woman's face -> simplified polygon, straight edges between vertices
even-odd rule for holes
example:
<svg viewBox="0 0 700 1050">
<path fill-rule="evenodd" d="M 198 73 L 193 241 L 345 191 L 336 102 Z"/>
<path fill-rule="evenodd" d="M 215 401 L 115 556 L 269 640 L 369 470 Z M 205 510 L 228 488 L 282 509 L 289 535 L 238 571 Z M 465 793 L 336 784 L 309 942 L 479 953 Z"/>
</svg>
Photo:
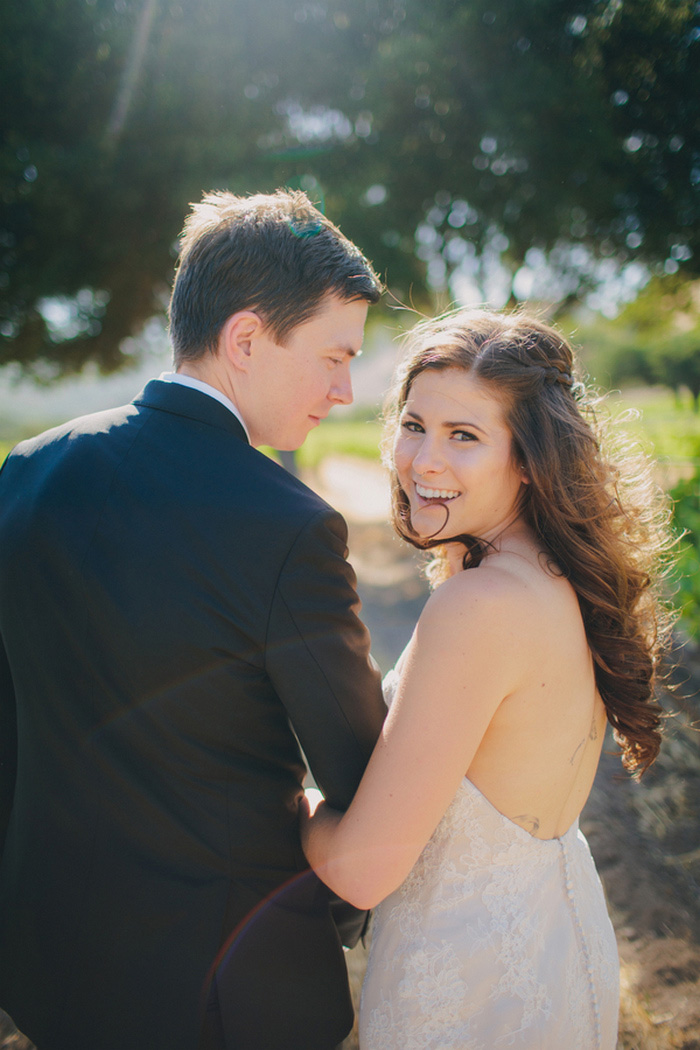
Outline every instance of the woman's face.
<svg viewBox="0 0 700 1050">
<path fill-rule="evenodd" d="M 412 528 L 423 538 L 448 539 L 452 536 L 466 534 L 493 541 L 518 515 L 522 486 L 529 482 L 523 470 L 513 460 L 511 435 L 506 425 L 502 403 L 492 395 L 489 387 L 462 369 L 450 368 L 443 371 L 424 370 L 414 381 L 402 412 L 394 448 L 394 462 L 401 486 L 409 499 Z"/>
</svg>

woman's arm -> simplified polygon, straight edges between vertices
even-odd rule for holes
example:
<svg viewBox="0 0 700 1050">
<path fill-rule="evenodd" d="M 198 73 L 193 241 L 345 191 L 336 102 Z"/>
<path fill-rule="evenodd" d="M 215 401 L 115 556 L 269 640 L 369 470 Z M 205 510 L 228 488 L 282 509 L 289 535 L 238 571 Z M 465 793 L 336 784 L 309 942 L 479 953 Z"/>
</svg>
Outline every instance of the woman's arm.
<svg viewBox="0 0 700 1050">
<path fill-rule="evenodd" d="M 322 880 L 336 893 L 359 908 L 371 908 L 396 888 L 406 877 L 451 802 L 501 701 L 511 692 L 521 678 L 527 647 L 519 641 L 518 622 L 522 623 L 524 601 L 511 574 L 485 567 L 455 576 L 440 587 L 428 601 L 406 653 L 398 690 L 369 764 L 351 806 L 344 815 L 322 803 L 312 818 L 302 810 L 302 841 L 307 858 Z"/>
</svg>

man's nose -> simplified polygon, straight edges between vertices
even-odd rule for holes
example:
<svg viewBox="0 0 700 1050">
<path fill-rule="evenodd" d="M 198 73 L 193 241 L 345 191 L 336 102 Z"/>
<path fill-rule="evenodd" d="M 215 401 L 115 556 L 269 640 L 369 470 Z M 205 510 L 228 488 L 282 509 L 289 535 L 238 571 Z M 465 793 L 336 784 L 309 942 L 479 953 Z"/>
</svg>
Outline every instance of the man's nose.
<svg viewBox="0 0 700 1050">
<path fill-rule="evenodd" d="M 352 383 L 349 363 L 341 365 L 337 373 L 334 377 L 334 381 L 329 395 L 332 400 L 341 404 L 351 404 L 353 401 L 353 396 Z"/>
</svg>

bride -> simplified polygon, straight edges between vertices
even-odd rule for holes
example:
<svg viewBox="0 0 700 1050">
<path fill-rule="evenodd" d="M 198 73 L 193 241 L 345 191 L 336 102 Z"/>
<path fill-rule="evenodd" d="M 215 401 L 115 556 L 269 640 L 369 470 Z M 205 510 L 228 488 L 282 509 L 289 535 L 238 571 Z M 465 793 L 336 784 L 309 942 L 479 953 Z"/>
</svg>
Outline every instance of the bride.
<svg viewBox="0 0 700 1050">
<path fill-rule="evenodd" d="M 309 862 L 331 889 L 360 908 L 377 908 L 360 1014 L 361 1050 L 490 1050 L 501 1046 L 545 1050 L 615 1050 L 618 1018 L 618 956 L 603 892 L 578 818 L 594 780 L 608 720 L 613 725 L 625 768 L 638 775 L 652 763 L 659 749 L 661 711 L 651 693 L 655 667 L 664 636 L 664 613 L 650 584 L 666 540 L 663 513 L 649 491 L 624 485 L 620 467 L 604 458 L 582 384 L 574 380 L 572 350 L 554 329 L 524 317 L 478 311 L 453 314 L 414 328 L 389 415 L 395 525 L 405 540 L 432 551 L 431 577 L 434 587 L 406 651 L 384 684 L 390 714 L 355 798 L 345 815 L 322 804 L 302 809 L 302 839 Z"/>
</svg>

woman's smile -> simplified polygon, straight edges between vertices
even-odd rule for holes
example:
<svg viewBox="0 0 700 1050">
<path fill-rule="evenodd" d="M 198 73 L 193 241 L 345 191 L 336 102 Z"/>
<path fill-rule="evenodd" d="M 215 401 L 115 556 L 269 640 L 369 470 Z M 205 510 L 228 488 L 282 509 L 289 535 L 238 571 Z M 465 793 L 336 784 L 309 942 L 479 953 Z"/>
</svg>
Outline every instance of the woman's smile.
<svg viewBox="0 0 700 1050">
<path fill-rule="evenodd" d="M 414 381 L 403 410 L 394 449 L 394 461 L 401 486 L 409 500 L 412 528 L 420 537 L 435 539 L 469 535 L 488 540 L 499 534 L 517 517 L 526 476 L 514 459 L 511 435 L 506 423 L 503 404 L 486 384 L 466 371 L 451 369 L 425 370 Z"/>
<path fill-rule="evenodd" d="M 436 501 L 445 502 L 453 500 L 460 496 L 460 492 L 447 489 L 440 489 L 428 487 L 419 482 L 415 482 L 415 488 L 417 493 L 423 500 L 435 502 Z"/>
</svg>

